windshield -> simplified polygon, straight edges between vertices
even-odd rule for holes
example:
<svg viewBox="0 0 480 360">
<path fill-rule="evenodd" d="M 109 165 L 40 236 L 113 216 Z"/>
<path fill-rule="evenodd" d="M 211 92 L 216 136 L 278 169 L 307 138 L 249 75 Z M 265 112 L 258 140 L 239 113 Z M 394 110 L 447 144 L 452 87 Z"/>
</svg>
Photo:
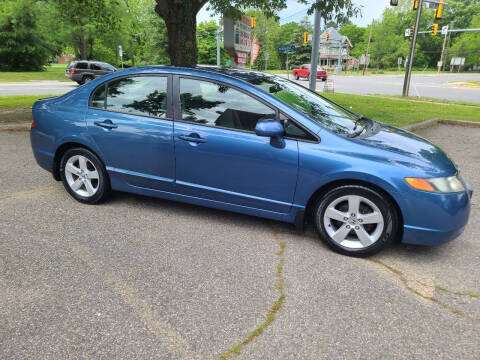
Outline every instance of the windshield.
<svg viewBox="0 0 480 360">
<path fill-rule="evenodd" d="M 361 127 L 358 121 L 359 117 L 343 109 L 339 106 L 329 101 L 301 86 L 282 78 L 274 76 L 259 76 L 247 80 L 253 85 L 273 95 L 296 109 L 320 125 L 327 128 L 336 133 L 344 135 L 350 135 L 356 132 Z"/>
</svg>

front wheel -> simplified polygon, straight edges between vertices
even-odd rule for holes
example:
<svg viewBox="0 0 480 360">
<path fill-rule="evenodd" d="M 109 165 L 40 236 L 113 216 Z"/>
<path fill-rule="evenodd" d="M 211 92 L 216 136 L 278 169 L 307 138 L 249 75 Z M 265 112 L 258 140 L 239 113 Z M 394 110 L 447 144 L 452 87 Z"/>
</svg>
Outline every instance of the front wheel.
<svg viewBox="0 0 480 360">
<path fill-rule="evenodd" d="M 107 198 L 110 193 L 110 185 L 108 176 L 104 166 L 97 156 L 88 150 L 83 148 L 76 148 L 66 151 L 61 160 L 60 165 L 60 175 L 65 188 L 70 195 L 80 202 L 88 204 L 95 204 L 103 202 Z"/>
<path fill-rule="evenodd" d="M 317 202 L 314 215 L 316 229 L 323 241 L 332 249 L 342 254 L 352 256 L 369 256 L 378 252 L 394 239 L 397 232 L 397 220 L 395 208 L 391 201 L 384 195 L 371 188 L 357 185 L 347 185 L 335 188 L 331 190 Z"/>
</svg>

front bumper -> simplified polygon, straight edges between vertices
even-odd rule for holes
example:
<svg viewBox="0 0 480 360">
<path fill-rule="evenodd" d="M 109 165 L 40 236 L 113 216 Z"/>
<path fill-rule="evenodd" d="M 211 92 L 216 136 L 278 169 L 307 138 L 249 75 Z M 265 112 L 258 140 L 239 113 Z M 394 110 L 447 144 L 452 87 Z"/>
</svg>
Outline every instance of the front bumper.
<svg viewBox="0 0 480 360">
<path fill-rule="evenodd" d="M 466 190 L 462 192 L 446 194 L 429 193 L 413 190 L 411 191 L 408 212 L 403 212 L 404 216 L 404 224 L 402 242 L 406 244 L 431 246 L 440 245 L 453 240 L 460 236 L 464 231 L 469 219 L 470 211 L 470 204 L 473 193 L 473 189 L 467 181 L 463 180 Z"/>
</svg>

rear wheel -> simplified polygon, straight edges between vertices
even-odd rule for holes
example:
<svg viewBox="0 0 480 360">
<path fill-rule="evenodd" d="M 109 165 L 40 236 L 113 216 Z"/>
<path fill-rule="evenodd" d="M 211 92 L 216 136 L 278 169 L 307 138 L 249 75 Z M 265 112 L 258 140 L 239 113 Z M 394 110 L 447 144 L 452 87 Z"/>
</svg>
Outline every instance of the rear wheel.
<svg viewBox="0 0 480 360">
<path fill-rule="evenodd" d="M 353 256 L 367 256 L 375 254 L 384 248 L 396 235 L 397 223 L 395 207 L 388 198 L 372 188 L 354 185 L 347 185 L 335 188 L 331 190 L 317 202 L 314 215 L 316 228 L 322 240 L 332 249 L 343 254 Z"/>
<path fill-rule="evenodd" d="M 82 84 L 85 84 L 93 80 L 93 77 L 89 75 L 84 75 L 86 76 L 83 76 L 82 80 Z"/>
<path fill-rule="evenodd" d="M 70 195 L 80 202 L 88 204 L 96 204 L 104 201 L 110 193 L 110 186 L 108 176 L 103 165 L 96 155 L 84 148 L 76 148 L 66 151 L 61 160 L 60 167 L 60 175 L 65 188 Z"/>
<path fill-rule="evenodd" d="M 299 75 L 297 72 L 295 75 L 295 79 L 298 80 L 299 80 Z"/>
</svg>

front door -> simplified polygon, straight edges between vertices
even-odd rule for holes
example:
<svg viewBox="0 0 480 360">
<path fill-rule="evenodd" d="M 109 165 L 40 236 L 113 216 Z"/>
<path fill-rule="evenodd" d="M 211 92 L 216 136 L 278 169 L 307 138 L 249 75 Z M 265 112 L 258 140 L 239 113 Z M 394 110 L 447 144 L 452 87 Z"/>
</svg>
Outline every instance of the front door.
<svg viewBox="0 0 480 360">
<path fill-rule="evenodd" d="M 121 188 L 127 185 L 131 185 L 143 188 L 170 191 L 174 191 L 174 171 L 173 122 L 170 116 L 171 110 L 167 108 L 168 80 L 167 76 L 142 75 L 123 78 L 111 81 L 95 90 L 89 105 L 87 116 L 87 126 L 89 134 L 99 148 L 111 177 L 112 185 L 116 188 Z"/>
<path fill-rule="evenodd" d="M 179 77 L 174 80 L 178 82 L 180 106 L 174 128 L 174 136 L 176 160 L 176 192 L 191 196 L 281 213 L 288 213 L 293 201 L 297 178 L 298 164 L 298 146 L 295 140 L 285 139 L 285 146 L 281 148 L 272 146 L 269 138 L 258 136 L 253 132 L 258 119 L 276 119 L 276 111 L 255 98 L 241 91 L 223 84 L 196 79 Z"/>
</svg>

